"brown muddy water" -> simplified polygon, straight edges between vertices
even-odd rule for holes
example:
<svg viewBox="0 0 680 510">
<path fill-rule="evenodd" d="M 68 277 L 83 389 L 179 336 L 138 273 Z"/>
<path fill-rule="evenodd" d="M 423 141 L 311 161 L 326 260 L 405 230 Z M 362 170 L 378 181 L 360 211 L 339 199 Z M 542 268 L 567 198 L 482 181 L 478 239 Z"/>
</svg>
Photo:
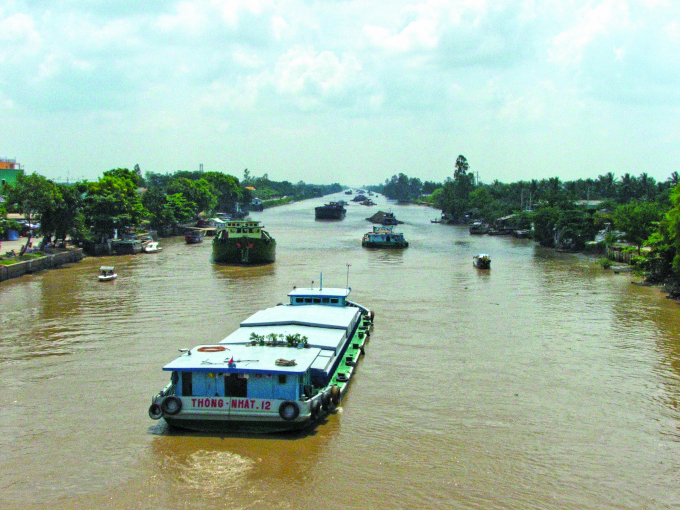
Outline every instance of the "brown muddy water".
<svg viewBox="0 0 680 510">
<path fill-rule="evenodd" d="M 380 198 L 378 208 L 350 204 L 345 221 L 317 222 L 313 217 L 321 198 L 253 214 L 278 241 L 276 264 L 252 268 L 212 265 L 210 242 L 187 246 L 182 239 L 162 240 L 162 254 L 85 260 L 81 263 L 0 283 L 0 509 L 244 509 L 259 508 L 292 509 L 680 509 L 680 326 L 678 306 L 656 289 L 631 285 L 632 275 L 615 275 L 596 266 L 591 259 L 538 248 L 532 242 L 505 237 L 470 236 L 464 228 L 430 223 L 438 212 L 424 207 L 390 205 Z M 174 432 L 146 415 L 151 396 L 168 383 L 161 367 L 176 357 L 178 348 L 219 341 L 254 311 L 282 302 L 293 285 L 307 286 L 323 272 L 324 286 L 345 286 L 348 263 L 352 299 L 376 311 L 375 328 L 342 409 L 307 434 L 254 437 Z M 372 226 L 363 218 L 390 207 L 405 224 L 399 226 L 412 245 L 402 252 L 361 249 L 361 235 Z M 114 264 L 120 277 L 114 283 L 97 282 L 97 267 Z M 484 272 L 473 268 L 472 255 L 481 251 L 491 254 L 492 269 Z"/>
</svg>

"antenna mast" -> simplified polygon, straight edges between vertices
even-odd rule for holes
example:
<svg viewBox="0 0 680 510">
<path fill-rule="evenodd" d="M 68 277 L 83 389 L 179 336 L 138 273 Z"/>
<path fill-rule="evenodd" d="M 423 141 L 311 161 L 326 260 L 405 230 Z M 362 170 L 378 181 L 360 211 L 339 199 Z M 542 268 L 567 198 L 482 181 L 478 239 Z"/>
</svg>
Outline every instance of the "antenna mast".
<svg viewBox="0 0 680 510">
<path fill-rule="evenodd" d="M 347 268 L 346 284 L 346 288 L 349 288 L 349 283 L 348 285 L 349 279 L 349 273 L 350 263 L 346 264 Z"/>
</svg>

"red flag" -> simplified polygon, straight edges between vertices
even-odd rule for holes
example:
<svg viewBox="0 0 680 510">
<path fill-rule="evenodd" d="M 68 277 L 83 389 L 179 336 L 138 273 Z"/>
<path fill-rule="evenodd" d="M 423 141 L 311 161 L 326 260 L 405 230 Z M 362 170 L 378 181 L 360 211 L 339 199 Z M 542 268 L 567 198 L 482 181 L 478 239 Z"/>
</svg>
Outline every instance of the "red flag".
<svg viewBox="0 0 680 510">
<path fill-rule="evenodd" d="M 230 364 L 234 363 L 234 360 L 233 355 L 229 361 L 229 365 Z"/>
</svg>

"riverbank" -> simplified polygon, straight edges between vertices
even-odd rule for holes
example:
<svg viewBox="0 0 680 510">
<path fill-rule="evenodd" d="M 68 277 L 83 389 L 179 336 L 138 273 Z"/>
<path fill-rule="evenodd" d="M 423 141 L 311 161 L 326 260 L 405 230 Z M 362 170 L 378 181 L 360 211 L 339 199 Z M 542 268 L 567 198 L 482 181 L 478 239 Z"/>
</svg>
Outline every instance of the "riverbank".
<svg viewBox="0 0 680 510">
<path fill-rule="evenodd" d="M 47 269 L 56 268 L 68 263 L 77 262 L 83 259 L 84 256 L 82 248 L 73 248 L 43 251 L 38 250 L 32 251 L 20 258 L 18 255 L 27 242 L 27 238 L 18 238 L 20 239 L 9 241 L 2 241 L 0 248 L 1 260 L 12 262 L 0 264 L 0 282 L 41 271 Z M 43 238 L 40 237 L 31 239 L 33 246 L 38 246 Z M 5 253 L 13 253 L 17 254 L 8 256 Z"/>
</svg>

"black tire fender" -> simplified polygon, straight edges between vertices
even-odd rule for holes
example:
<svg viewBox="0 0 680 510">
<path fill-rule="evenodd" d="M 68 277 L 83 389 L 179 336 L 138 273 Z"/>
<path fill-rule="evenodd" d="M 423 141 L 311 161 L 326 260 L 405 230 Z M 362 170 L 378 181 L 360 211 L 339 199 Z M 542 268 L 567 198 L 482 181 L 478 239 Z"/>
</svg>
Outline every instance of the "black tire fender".
<svg viewBox="0 0 680 510">
<path fill-rule="evenodd" d="M 320 399 L 315 399 L 317 400 L 312 401 L 310 405 L 310 407 L 311 419 L 314 421 L 318 419 L 320 413 L 321 403 Z"/>
<path fill-rule="evenodd" d="M 321 405 L 324 411 L 328 412 L 331 406 L 331 399 L 330 390 L 324 392 L 321 397 Z"/>
<path fill-rule="evenodd" d="M 340 389 L 339 387 L 335 385 L 331 387 L 330 394 L 330 398 L 333 405 L 336 406 L 339 404 L 340 400 Z"/>
<path fill-rule="evenodd" d="M 297 403 L 292 401 L 284 401 L 279 408 L 279 414 L 281 418 L 287 421 L 291 421 L 296 419 L 299 415 L 300 409 Z"/>
<path fill-rule="evenodd" d="M 170 415 L 174 415 L 180 412 L 182 408 L 182 402 L 180 398 L 176 396 L 168 396 L 162 401 L 161 406 L 163 413 Z"/>
<path fill-rule="evenodd" d="M 149 409 L 149 415 L 151 419 L 156 420 L 160 419 L 162 417 L 163 413 L 161 406 L 157 403 L 155 402 L 153 403 L 152 403 Z"/>
</svg>

